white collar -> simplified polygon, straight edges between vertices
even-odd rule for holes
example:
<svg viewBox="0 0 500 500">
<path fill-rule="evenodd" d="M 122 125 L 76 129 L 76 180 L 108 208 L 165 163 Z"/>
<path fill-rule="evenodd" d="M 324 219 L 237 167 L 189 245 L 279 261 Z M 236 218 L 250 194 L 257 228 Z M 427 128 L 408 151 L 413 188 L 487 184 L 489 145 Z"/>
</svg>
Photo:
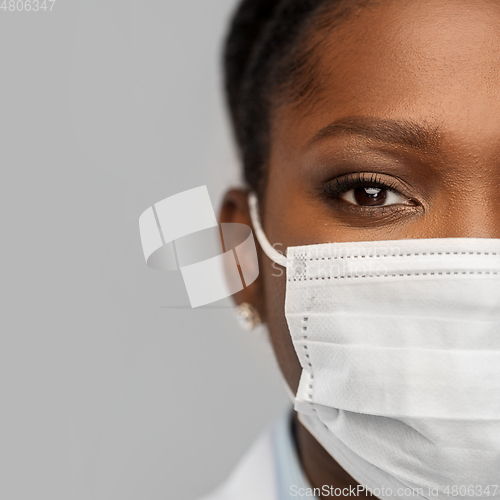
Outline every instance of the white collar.
<svg viewBox="0 0 500 500">
<path fill-rule="evenodd" d="M 289 407 L 278 420 L 264 431 L 260 435 L 238 464 L 229 477 L 214 493 L 199 500 L 287 500 L 293 498 L 313 500 L 317 497 L 311 495 L 312 489 L 302 469 L 294 441 L 291 428 L 293 410 Z M 293 494 L 294 490 L 303 494 Z"/>
</svg>

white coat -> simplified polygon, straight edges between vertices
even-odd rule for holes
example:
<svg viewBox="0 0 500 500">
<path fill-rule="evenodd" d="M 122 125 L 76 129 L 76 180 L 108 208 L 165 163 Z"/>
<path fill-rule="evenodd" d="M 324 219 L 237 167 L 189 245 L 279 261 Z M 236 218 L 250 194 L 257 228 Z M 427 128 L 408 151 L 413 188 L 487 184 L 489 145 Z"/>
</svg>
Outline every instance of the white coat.
<svg viewBox="0 0 500 500">
<path fill-rule="evenodd" d="M 198 500 L 278 500 L 307 498 L 311 500 L 316 497 L 298 494 L 311 488 L 301 468 L 291 432 L 290 421 L 291 414 L 288 410 L 273 426 L 265 430 L 256 440 L 225 482 L 213 493 Z"/>
</svg>

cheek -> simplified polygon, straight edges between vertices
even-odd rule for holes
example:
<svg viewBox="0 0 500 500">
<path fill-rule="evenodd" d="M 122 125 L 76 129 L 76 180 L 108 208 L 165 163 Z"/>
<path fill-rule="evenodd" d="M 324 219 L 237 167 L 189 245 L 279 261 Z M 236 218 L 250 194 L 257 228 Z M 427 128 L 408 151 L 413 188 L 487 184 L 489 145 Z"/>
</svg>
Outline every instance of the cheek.
<svg viewBox="0 0 500 500">
<path fill-rule="evenodd" d="M 263 305 L 266 320 L 273 346 L 279 366 L 290 388 L 295 392 L 297 390 L 302 370 L 294 348 L 291 339 L 285 315 L 286 270 L 282 267 L 272 262 L 260 251 L 259 258 L 263 290 Z"/>
</svg>

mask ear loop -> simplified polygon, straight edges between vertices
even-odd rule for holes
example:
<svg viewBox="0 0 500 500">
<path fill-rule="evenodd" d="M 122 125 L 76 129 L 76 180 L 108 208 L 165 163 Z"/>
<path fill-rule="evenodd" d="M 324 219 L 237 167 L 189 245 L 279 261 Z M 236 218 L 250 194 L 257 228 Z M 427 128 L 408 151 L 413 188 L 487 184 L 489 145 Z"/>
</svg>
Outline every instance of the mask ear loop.
<svg viewBox="0 0 500 500">
<path fill-rule="evenodd" d="M 253 192 L 249 192 L 248 199 L 251 219 L 257 239 L 265 254 L 274 262 L 284 267 L 287 267 L 287 260 L 286 256 L 278 252 L 269 242 L 264 232 L 260 223 L 260 219 L 258 209 L 258 202 L 256 194 Z M 286 392 L 292 403 L 295 401 L 295 395 L 288 384 L 279 366 L 274 349 L 271 348 L 277 368 Z"/>
<path fill-rule="evenodd" d="M 276 250 L 269 242 L 261 226 L 258 208 L 258 202 L 256 194 L 254 192 L 250 192 L 248 196 L 248 200 L 250 212 L 250 215 L 257 239 L 265 254 L 274 262 L 286 268 L 287 266 L 287 257 Z"/>
</svg>

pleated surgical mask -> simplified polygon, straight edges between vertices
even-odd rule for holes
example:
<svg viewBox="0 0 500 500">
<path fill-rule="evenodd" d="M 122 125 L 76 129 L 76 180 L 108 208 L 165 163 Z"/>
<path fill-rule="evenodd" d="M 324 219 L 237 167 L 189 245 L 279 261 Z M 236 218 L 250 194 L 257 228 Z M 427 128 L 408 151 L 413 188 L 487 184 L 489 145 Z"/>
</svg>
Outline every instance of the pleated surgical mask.
<svg viewBox="0 0 500 500">
<path fill-rule="evenodd" d="M 383 500 L 398 498 L 426 499 L 475 498 L 500 498 L 500 239 L 463 238 L 421 239 L 318 244 L 288 247 L 285 257 L 271 246 L 261 228 L 256 197 L 252 193 L 249 198 L 252 220 L 258 241 L 269 258 L 286 268 L 285 313 L 292 341 L 303 370 L 294 403 L 301 422 L 338 463 L 357 481 Z"/>
</svg>

